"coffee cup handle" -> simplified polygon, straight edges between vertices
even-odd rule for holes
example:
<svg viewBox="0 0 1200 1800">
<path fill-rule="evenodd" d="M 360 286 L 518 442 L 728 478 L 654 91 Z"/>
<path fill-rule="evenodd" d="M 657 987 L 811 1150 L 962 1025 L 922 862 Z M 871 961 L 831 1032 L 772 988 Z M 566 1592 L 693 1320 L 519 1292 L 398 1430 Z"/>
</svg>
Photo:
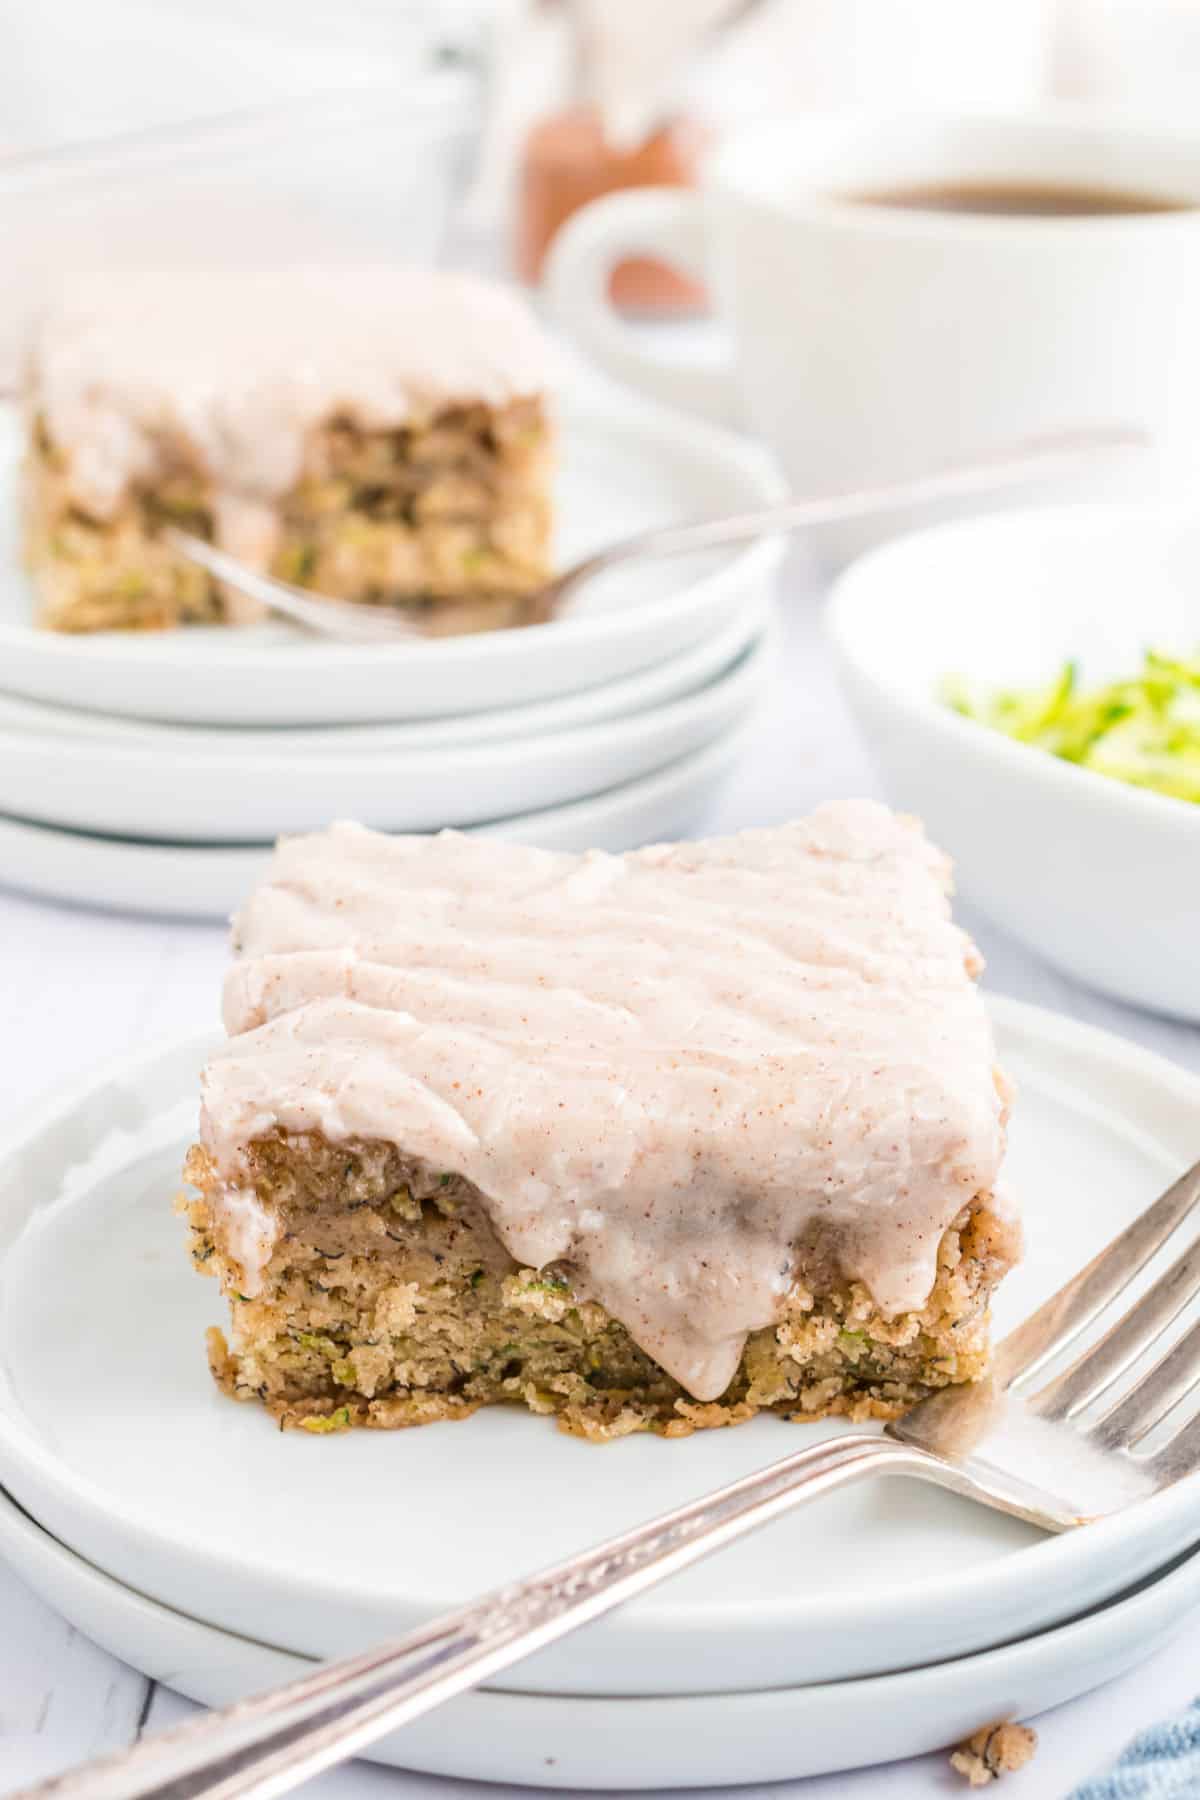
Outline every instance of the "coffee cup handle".
<svg viewBox="0 0 1200 1800">
<path fill-rule="evenodd" d="M 662 362 L 620 318 L 608 295 L 612 269 L 632 257 L 653 257 L 700 281 L 705 278 L 703 202 L 694 190 L 665 186 L 628 190 L 603 197 L 582 208 L 562 227 L 553 242 L 544 270 L 543 285 L 550 318 L 607 373 L 665 404 L 726 425 L 739 423 L 740 411 L 731 363 L 719 362 L 688 368 Z"/>
</svg>

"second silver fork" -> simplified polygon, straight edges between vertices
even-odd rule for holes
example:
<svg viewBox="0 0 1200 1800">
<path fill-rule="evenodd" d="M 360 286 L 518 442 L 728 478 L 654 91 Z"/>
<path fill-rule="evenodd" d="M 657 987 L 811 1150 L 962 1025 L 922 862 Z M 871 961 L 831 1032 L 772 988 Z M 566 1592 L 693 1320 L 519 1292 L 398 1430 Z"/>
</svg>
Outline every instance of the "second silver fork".
<svg viewBox="0 0 1200 1800">
<path fill-rule="evenodd" d="M 1187 1247 L 1135 1302 L 1060 1372 L 1048 1374 L 1153 1260 L 1200 1204 L 1199 1163 L 998 1346 L 990 1381 L 937 1394 L 880 1434 L 855 1433 L 823 1441 L 529 1579 L 512 1583 L 386 1646 L 321 1668 L 285 1687 L 224 1709 L 26 1791 L 25 1800 L 227 1800 L 278 1795 L 790 1509 L 870 1476 L 893 1473 L 923 1479 L 1056 1532 L 1087 1524 L 1167 1487 L 1200 1468 L 1200 1411 L 1171 1419 L 1200 1386 L 1200 1322 L 1159 1353 L 1157 1346 L 1200 1292 L 1200 1241 Z"/>
<path fill-rule="evenodd" d="M 531 622 L 549 622 L 589 581 L 628 562 L 707 551 L 900 507 L 986 494 L 1035 479 L 1087 471 L 1108 458 L 1148 447 L 1143 432 L 1120 426 L 1097 427 L 1037 436 L 911 480 L 778 503 L 752 512 L 656 528 L 606 546 L 585 556 L 526 599 Z M 211 543 L 172 525 L 163 529 L 163 539 L 180 554 L 250 600 L 318 634 L 349 642 L 382 643 L 421 640 L 429 635 L 413 617 L 390 605 L 333 598 L 288 584 L 250 568 Z"/>
</svg>

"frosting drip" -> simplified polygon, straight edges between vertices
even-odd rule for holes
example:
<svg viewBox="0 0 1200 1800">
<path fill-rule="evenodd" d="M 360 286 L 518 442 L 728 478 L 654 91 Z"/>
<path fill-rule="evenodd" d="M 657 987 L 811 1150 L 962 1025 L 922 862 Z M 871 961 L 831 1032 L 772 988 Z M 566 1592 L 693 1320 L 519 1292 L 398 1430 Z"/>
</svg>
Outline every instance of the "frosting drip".
<svg viewBox="0 0 1200 1800">
<path fill-rule="evenodd" d="M 181 451 L 207 473 L 217 491 L 218 526 L 231 497 L 271 503 L 297 482 L 309 432 L 336 414 L 368 429 L 396 429 L 458 403 L 479 401 L 492 407 L 542 392 L 552 377 L 550 346 L 517 293 L 459 273 L 381 267 L 361 270 L 290 270 L 273 273 L 143 273 L 134 277 L 81 277 L 43 322 L 33 348 L 29 403 L 42 413 L 77 503 L 94 517 L 111 518 L 132 483 L 150 483 L 178 464 Z"/>
<path fill-rule="evenodd" d="M 939 1239 L 967 1200 L 994 1185 L 1004 1150 L 1004 1102 L 994 1076 L 991 1031 L 973 980 L 980 960 L 948 915 L 948 864 L 914 824 L 869 801 L 826 806 L 801 823 L 705 843 L 658 846 L 624 856 L 558 854 L 461 836 L 389 838 L 349 824 L 280 845 L 271 876 L 239 916 L 224 1008 L 231 1039 L 205 1071 L 202 1135 L 232 1193 L 245 1181 L 244 1146 L 269 1129 L 392 1140 L 425 1163 L 462 1173 L 481 1190 L 501 1241 L 522 1264 L 569 1263 L 578 1290 L 598 1300 L 699 1400 L 719 1396 L 735 1372 L 748 1333 L 772 1323 L 797 1275 L 822 1269 L 861 1280 L 888 1314 L 921 1307 L 934 1281 Z"/>
</svg>

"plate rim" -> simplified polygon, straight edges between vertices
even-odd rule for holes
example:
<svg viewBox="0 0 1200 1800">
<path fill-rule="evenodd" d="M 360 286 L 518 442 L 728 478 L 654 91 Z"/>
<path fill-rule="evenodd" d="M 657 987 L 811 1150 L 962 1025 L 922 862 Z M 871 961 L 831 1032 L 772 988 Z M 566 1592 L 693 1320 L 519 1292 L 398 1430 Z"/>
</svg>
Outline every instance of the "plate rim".
<svg viewBox="0 0 1200 1800">
<path fill-rule="evenodd" d="M 1194 1551 L 1099 1611 L 1038 1634 L 962 1657 L 878 1677 L 797 1687 L 662 1695 L 627 1690 L 610 1694 L 547 1693 L 491 1687 L 475 1688 L 364 1752 L 376 1764 L 470 1780 L 499 1780 L 539 1789 L 647 1791 L 647 1749 L 658 1750 L 651 1777 L 657 1789 L 769 1784 L 940 1752 L 975 1728 L 984 1711 L 1014 1704 L 1025 1718 L 1089 1692 L 1175 1641 L 1194 1602 L 1199 1560 Z M 164 1605 L 95 1568 L 0 1495 L 0 1540 L 6 1560 L 41 1599 L 111 1653 L 205 1705 L 222 1705 L 305 1674 L 313 1663 Z M 453 1748 L 463 1733 L 488 1746 L 486 1761 L 458 1758 Z M 705 1730 L 716 1704 L 723 1725 L 721 1758 L 714 1764 Z M 888 1722 L 846 1755 L 862 1718 Z M 625 1754 L 615 1769 L 611 1757 L 614 1731 L 622 1738 Z M 696 1738 L 707 1751 L 660 1749 Z M 797 1766 L 797 1729 L 808 1747 Z"/>
<path fill-rule="evenodd" d="M 427 776 L 441 764 L 443 778 L 468 778 L 476 768 L 494 768 L 498 762 L 519 770 L 528 759 L 606 750 L 695 719 L 763 677 L 776 641 L 769 625 L 701 686 L 644 710 L 560 728 L 543 734 L 491 741 L 409 748 L 401 746 L 307 755 L 302 766 L 310 776 L 316 767 L 351 780 L 400 767 Z M 232 755 L 211 749 L 110 743 L 82 738 L 36 739 L 0 727 L 0 755 L 17 761 L 51 757 L 63 768 L 87 767 L 103 769 L 115 776 L 136 771 L 150 761 L 166 774 L 185 774 L 196 781 L 217 774 L 226 779 L 252 771 L 255 779 L 294 778 L 298 768 L 296 755 L 267 747 Z"/>
<path fill-rule="evenodd" d="M 180 1541 L 152 1515 L 126 1506 L 115 1509 L 110 1496 L 88 1477 L 75 1474 L 63 1459 L 20 1427 L 20 1418 L 0 1410 L 0 1447 L 11 1460 L 5 1467 L 38 1483 L 76 1516 L 83 1513 L 110 1531 L 114 1520 L 124 1534 L 134 1530 L 168 1560 L 183 1557 L 196 1569 L 220 1573 L 226 1581 L 260 1574 L 251 1556 Z M 1200 1476 L 1194 1475 L 1118 1514 L 1078 1530 L 1018 1546 L 959 1580 L 977 1609 L 987 1607 L 997 1588 L 1005 1588 L 1039 1565 L 1044 1576 L 1050 1560 L 1060 1583 L 1078 1566 L 1129 1536 L 1130 1519 L 1162 1532 L 1193 1507 Z M 996 1028 L 1102 1060 L 1111 1068 L 1131 1069 L 1200 1115 L 1200 1077 L 1118 1034 L 998 993 L 987 998 Z M 220 1033 L 208 1032 L 167 1039 L 128 1055 L 107 1059 L 82 1077 L 51 1094 L 19 1127 L 0 1138 L 0 1165 L 5 1164 L 106 1083 L 131 1080 L 163 1059 L 186 1056 L 198 1063 L 207 1045 L 221 1042 Z M 778 1622 L 789 1603 L 780 1595 L 719 1608 L 657 1601 L 653 1620 L 627 1613 L 623 1625 L 632 1637 L 652 1635 L 685 1623 L 701 1635 L 749 1618 Z M 842 1594 L 808 1622 L 818 1632 L 828 1617 L 843 1634 L 871 1622 L 866 1598 Z M 928 1580 L 888 1590 L 895 1608 L 928 1593 Z M 339 1594 L 352 1600 L 378 1600 L 357 1582 L 339 1578 Z M 303 1576 L 292 1585 L 319 1605 L 323 1588 Z"/>
<path fill-rule="evenodd" d="M 705 744 L 641 776 L 615 784 L 592 795 L 455 829 L 466 834 L 501 838 L 516 825 L 524 828 L 542 820 L 559 825 L 571 814 L 605 810 L 658 794 L 659 790 L 673 791 L 677 785 L 704 779 L 733 760 L 752 726 L 744 718 L 728 726 Z M 69 827 L 0 811 L 0 848 L 7 833 L 36 835 L 54 841 L 91 843 L 123 854 L 182 855 L 192 858 L 215 858 L 246 861 L 269 854 L 280 839 L 222 843 L 142 838 Z M 283 837 L 306 834 L 284 832 Z M 0 889 L 11 885 L 0 879 Z"/>
<path fill-rule="evenodd" d="M 507 743 L 637 716 L 717 682 L 775 626 L 776 600 L 770 593 L 753 598 L 727 623 L 661 659 L 595 687 L 573 690 L 568 694 L 453 717 L 306 726 L 207 725 L 188 721 L 165 722 L 128 714 L 108 714 L 15 693 L 0 692 L 0 736 L 47 741 L 102 742 L 112 747 L 164 748 L 170 741 L 198 750 L 208 747 L 202 740 L 224 740 L 223 755 L 274 747 L 292 754 L 360 747 L 364 755 L 390 750 L 455 748 L 452 733 L 464 728 L 468 734 L 461 747 Z M 57 723 L 4 719 L 6 707 L 96 721 L 94 738 L 87 729 L 65 730 Z M 582 704 L 590 711 L 605 696 L 613 703 L 596 715 L 545 726 L 537 715 Z M 410 742 L 435 731 L 447 734 L 429 744 Z M 667 699 L 660 697 L 663 685 L 671 689 Z"/>
<path fill-rule="evenodd" d="M 693 1692 L 616 1694 L 506 1688 L 488 1683 L 466 1690 L 516 1702 L 561 1701 L 567 1704 L 628 1704 L 651 1707 L 691 1701 L 754 1701 L 803 1693 L 814 1698 L 827 1688 L 850 1689 L 866 1698 L 891 1699 L 897 1683 L 934 1678 L 949 1669 L 1049 1647 L 1050 1641 L 1079 1633 L 1099 1619 L 1127 1613 L 1142 1601 L 1148 1606 L 1167 1584 L 1190 1576 L 1200 1601 L 1200 1544 L 1199 1540 L 1150 1575 L 1064 1621 L 1015 1640 L 909 1668 L 830 1681 L 787 1684 L 770 1688 L 700 1690 Z M 230 1629 L 186 1611 L 133 1586 L 72 1548 L 33 1515 L 0 1482 L 0 1535 L 6 1529 L 38 1541 L 41 1553 L 70 1568 L 73 1577 L 94 1582 L 98 1588 L 118 1589 L 123 1600 L 181 1620 L 185 1625 L 246 1646 L 315 1666 L 324 1659 Z"/>
</svg>

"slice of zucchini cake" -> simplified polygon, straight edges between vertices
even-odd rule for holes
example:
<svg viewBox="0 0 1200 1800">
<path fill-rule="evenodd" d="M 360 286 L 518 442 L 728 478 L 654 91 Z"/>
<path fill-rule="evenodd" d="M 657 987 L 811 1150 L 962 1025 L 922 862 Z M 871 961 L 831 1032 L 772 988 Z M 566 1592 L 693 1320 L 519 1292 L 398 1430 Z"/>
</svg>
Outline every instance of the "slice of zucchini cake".
<svg viewBox="0 0 1200 1800">
<path fill-rule="evenodd" d="M 975 981 L 980 959 L 948 914 L 948 865 L 914 823 L 870 802 L 846 802 L 786 827 L 623 854 L 564 855 L 458 835 L 389 838 L 350 824 L 280 844 L 271 874 L 238 917 L 224 1007 L 229 1040 L 204 1071 L 201 1139 L 188 1160 L 193 1259 L 230 1297 L 232 1337 L 210 1333 L 213 1373 L 234 1396 L 262 1401 L 282 1422 L 321 1432 L 355 1424 L 386 1428 L 466 1415 L 484 1403 L 516 1401 L 596 1440 L 646 1428 L 674 1436 L 772 1409 L 793 1418 L 894 1416 L 934 1388 L 976 1378 L 987 1364 L 990 1294 L 1018 1253 L 1019 1229 L 993 1197 L 1005 1143 L 1006 1090 Z"/>
<path fill-rule="evenodd" d="M 527 623 L 537 612 L 532 596 L 550 574 L 552 439 L 548 413 L 549 347 L 523 301 L 507 289 L 455 273 L 377 269 L 362 271 L 145 275 L 80 280 L 43 321 L 28 367 L 25 547 L 43 626 L 72 632 L 253 619 L 257 610 L 178 555 L 161 536 L 167 522 L 213 541 L 251 567 L 330 596 L 405 607 L 432 633 Z"/>
</svg>

